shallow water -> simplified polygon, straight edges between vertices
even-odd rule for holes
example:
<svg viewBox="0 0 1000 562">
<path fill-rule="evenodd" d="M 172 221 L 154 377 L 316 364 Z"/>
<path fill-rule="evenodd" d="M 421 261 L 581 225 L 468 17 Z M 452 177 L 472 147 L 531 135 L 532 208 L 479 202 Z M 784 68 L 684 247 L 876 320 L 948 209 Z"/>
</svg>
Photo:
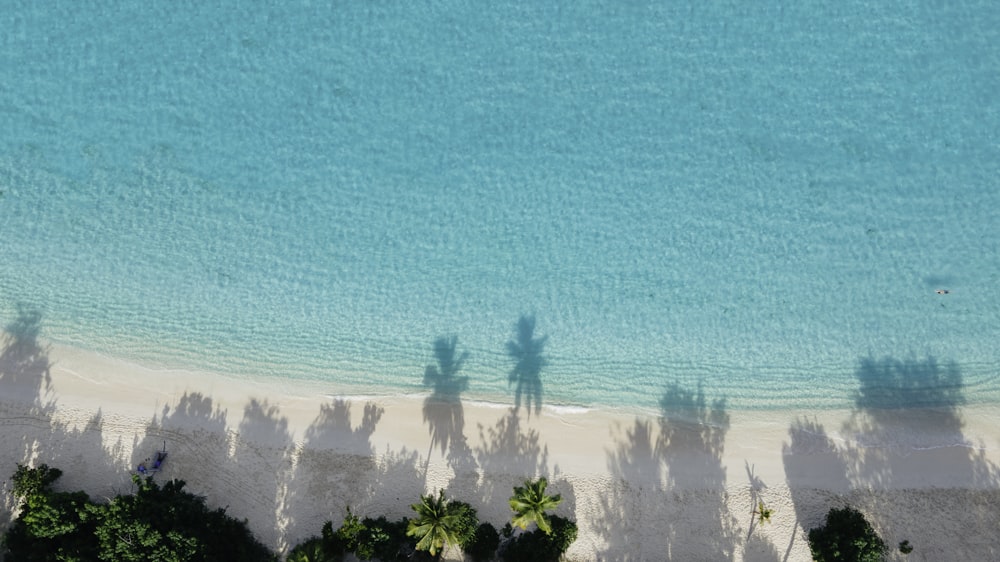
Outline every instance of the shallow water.
<svg viewBox="0 0 1000 562">
<path fill-rule="evenodd" d="M 41 6 L 26 2 L 0 15 L 0 115 L 8 127 L 0 142 L 0 319 L 13 326 L 20 311 L 39 311 L 41 333 L 56 341 L 151 364 L 328 381 L 331 395 L 420 392 L 439 337 L 455 336 L 470 399 L 509 402 L 515 396 L 507 377 L 526 356 L 543 404 L 656 408 L 672 382 L 738 409 L 830 408 L 857 405 L 872 387 L 908 397 L 887 407 L 1000 403 L 997 348 L 1000 210 L 1000 97 L 1000 10 L 991 3 L 922 7 L 850 2 L 829 6 L 651 6 L 644 3 L 495 3 L 488 8 L 454 1 L 411 7 L 306 3 L 292 8 L 192 4 L 159 9 L 138 2 L 114 11 L 84 2 Z M 508 343 L 527 344 L 531 352 L 518 358 Z M 518 321 L 535 317 L 529 334 Z"/>
</svg>

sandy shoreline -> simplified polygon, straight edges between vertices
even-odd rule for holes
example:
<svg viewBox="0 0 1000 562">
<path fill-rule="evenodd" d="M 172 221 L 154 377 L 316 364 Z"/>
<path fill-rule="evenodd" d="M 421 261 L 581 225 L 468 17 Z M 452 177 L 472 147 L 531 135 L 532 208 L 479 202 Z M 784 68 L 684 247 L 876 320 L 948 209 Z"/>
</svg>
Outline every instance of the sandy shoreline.
<svg viewBox="0 0 1000 562">
<path fill-rule="evenodd" d="M 263 542 L 280 551 L 317 532 L 327 518 L 339 522 L 347 505 L 360 515 L 404 517 L 419 493 L 440 488 L 478 508 L 481 518 L 500 527 L 508 518 L 506 501 L 513 485 L 530 476 L 545 475 L 565 500 L 558 513 L 577 518 L 581 535 L 568 554 L 572 560 L 810 560 L 803 531 L 818 525 L 828 508 L 849 502 L 864 510 L 891 546 L 907 538 L 916 549 L 906 560 L 1000 559 L 991 539 L 1000 520 L 1000 434 L 993 409 L 981 406 L 901 414 L 872 412 L 730 412 L 707 396 L 701 403 L 694 389 L 680 389 L 676 397 L 686 422 L 670 415 L 646 417 L 596 410 L 576 412 L 544 409 L 538 415 L 479 404 L 427 401 L 415 396 L 346 401 L 330 399 L 317 385 L 238 380 L 210 373 L 162 372 L 65 347 L 7 340 L 0 361 L 0 470 L 7 479 L 18 462 L 45 462 L 63 469 L 62 488 L 85 489 L 95 498 L 130 489 L 129 469 L 167 441 L 171 456 L 162 477 L 186 479 L 188 488 L 248 522 Z M 761 526 L 750 523 L 755 498 L 763 499 L 775 512 L 771 523 Z M 4 509 L 0 523 L 6 525 L 10 513 Z M 3 502 L 10 505 L 5 481 Z"/>
</svg>

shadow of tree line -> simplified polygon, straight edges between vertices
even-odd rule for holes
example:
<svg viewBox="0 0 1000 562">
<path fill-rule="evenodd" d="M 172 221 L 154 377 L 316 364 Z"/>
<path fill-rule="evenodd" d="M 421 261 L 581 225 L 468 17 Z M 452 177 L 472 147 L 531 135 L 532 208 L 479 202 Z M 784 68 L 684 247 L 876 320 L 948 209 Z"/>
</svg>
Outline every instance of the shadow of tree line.
<svg viewBox="0 0 1000 562">
<path fill-rule="evenodd" d="M 168 441 L 171 457 L 159 479 L 183 478 L 189 489 L 240 518 L 255 513 L 253 531 L 279 552 L 317 532 L 324 520 L 342 521 L 346 505 L 363 515 L 409 516 L 408 505 L 427 489 L 426 465 L 416 450 L 375 450 L 371 439 L 385 412 L 370 402 L 355 416 L 350 402 L 336 400 L 324 405 L 297 443 L 278 407 L 261 398 L 246 403 L 234 431 L 228 415 L 207 395 L 189 392 L 151 418 L 143 435 L 136 434 L 130 444 L 105 439 L 106 415 L 98 409 L 81 428 L 58 418 L 48 348 L 40 343 L 41 312 L 21 305 L 0 340 L 0 393 L 4 398 L 0 429 L 6 479 L 18 462 L 59 466 L 66 472 L 56 487 L 65 490 L 86 489 L 95 499 L 129 491 L 133 466 Z M 986 458 L 982 444 L 970 442 L 963 433 L 965 390 L 958 364 L 928 359 L 860 358 L 852 412 L 834 437 L 816 420 L 801 418 L 792 422 L 782 453 L 798 526 L 806 530 L 819 524 L 829 507 L 850 502 L 868 510 L 887 542 L 906 537 L 927 559 L 1000 559 L 1000 553 L 990 540 L 998 517 L 1000 469 Z M 741 539 L 738 523 L 726 508 L 726 469 L 721 462 L 729 421 L 724 398 L 709 401 L 700 387 L 691 391 L 674 384 L 662 394 L 658 423 L 637 417 L 607 459 L 613 481 L 597 506 L 596 530 L 607 544 L 602 560 L 677 560 L 682 552 L 697 551 L 714 560 L 732 559 Z M 505 503 L 512 486 L 529 477 L 546 475 L 566 500 L 559 511 L 572 516 L 577 504 L 572 489 L 549 464 L 548 451 L 538 432 L 523 424 L 518 396 L 525 397 L 528 413 L 540 411 L 544 338 L 534 338 L 534 320 L 523 316 L 507 351 L 517 363 L 511 373 L 511 384 L 523 378 L 513 406 L 492 425 L 478 424 L 479 444 L 469 447 L 460 395 L 468 388 L 468 378 L 459 373 L 468 354 L 457 352 L 457 338 L 439 338 L 432 347 L 435 362 L 422 375 L 432 391 L 422 407 L 430 438 L 429 454 L 439 449 L 454 473 L 447 489 L 452 496 L 482 506 L 482 519 L 499 523 L 507 519 Z M 970 490 L 926 490 L 894 509 L 911 514 L 904 523 L 883 515 L 889 497 L 881 491 L 916 484 L 930 465 L 966 481 Z M 774 546 L 751 532 L 743 551 L 746 560 L 782 560 Z M 921 542 L 922 537 L 939 535 L 941 531 L 967 538 L 960 552 Z M 940 506 L 962 499 L 963 517 L 941 518 Z M 9 524 L 13 506 L 5 493 L 0 530 Z M 784 558 L 803 537 L 797 534 L 786 548 Z M 764 487 L 746 467 L 751 487 Z M 245 470 L 245 465 L 266 466 L 268 470 Z"/>
<path fill-rule="evenodd" d="M 46 464 L 65 470 L 55 488 L 62 490 L 84 490 L 97 499 L 131 491 L 131 475 L 136 465 L 167 444 L 170 456 L 156 480 L 183 479 L 191 492 L 205 496 L 209 505 L 223 507 L 236 518 L 249 517 L 252 530 L 261 541 L 281 552 L 317 533 L 326 519 L 339 526 L 349 505 L 357 514 L 395 518 L 412 515 L 408 507 L 427 491 L 427 461 L 414 449 L 376 451 L 371 438 L 386 412 L 373 402 L 364 404 L 356 416 L 352 403 L 338 399 L 320 406 L 319 413 L 297 442 L 281 409 L 264 398 L 252 399 L 243 407 L 238 423 L 208 395 L 190 390 L 152 416 L 143 431 L 134 433 L 129 444 L 117 436 L 129 432 L 117 423 L 111 433 L 117 441 L 107 444 L 104 415 L 98 410 L 84 427 L 71 426 L 57 418 L 57 390 L 52 388 L 49 350 L 40 343 L 41 313 L 21 306 L 14 321 L 6 327 L 0 357 L 0 390 L 6 410 L 0 421 L 5 462 L 0 469 L 12 475 L 17 463 Z M 457 354 L 457 337 L 437 339 L 432 350 L 437 364 L 428 367 L 423 377 L 432 390 L 422 409 L 431 436 L 427 457 L 436 449 L 445 455 L 454 475 L 448 485 L 448 494 L 480 508 L 481 518 L 501 525 L 509 518 L 506 502 L 513 486 L 532 476 L 554 476 L 551 486 L 565 497 L 558 512 L 571 515 L 576 505 L 572 487 L 558 481 L 558 468 L 549 469 L 546 450 L 537 431 L 523 428 L 518 402 L 492 426 L 478 425 L 480 444 L 470 448 L 465 433 L 461 395 L 468 387 L 468 378 L 459 374 L 467 353 Z M 534 319 L 524 316 L 509 349 L 517 364 L 511 374 L 511 383 L 519 381 L 516 396 L 527 396 L 528 410 L 541 408 L 541 352 L 546 338 L 533 339 Z M 8 493 L 3 495 L 7 502 L 0 516 L 0 532 L 9 524 L 13 505 Z M 499 478 L 481 478 L 487 472 Z"/>
<path fill-rule="evenodd" d="M 829 508 L 852 503 L 867 512 L 891 548 L 901 540 L 909 540 L 924 559 L 997 559 L 1000 551 L 987 537 L 991 537 L 1000 514 L 1000 469 L 986 458 L 983 443 L 973 443 L 962 433 L 966 423 L 961 408 L 967 404 L 961 370 L 956 362 L 939 363 L 935 357 L 920 359 L 875 358 L 862 356 L 854 373 L 859 385 L 853 396 L 853 409 L 834 438 L 818 421 L 802 418 L 793 421 L 783 450 L 786 476 L 799 525 L 804 529 L 819 526 Z M 965 483 L 954 489 L 934 489 L 923 484 L 929 472 L 949 475 L 951 480 Z M 946 536 L 968 537 L 946 545 L 930 544 L 925 537 Z M 891 494 L 890 490 L 919 489 L 914 494 Z M 953 517 L 957 500 L 961 517 Z M 816 493 L 821 487 L 829 493 Z M 891 514 L 906 514 L 895 518 Z"/>
<path fill-rule="evenodd" d="M 598 500 L 596 530 L 607 543 L 600 560 L 616 561 L 663 560 L 684 560 L 696 551 L 703 560 L 732 560 L 740 538 L 737 523 L 726 507 L 726 470 L 721 461 L 729 422 L 725 398 L 708 401 L 701 384 L 694 391 L 671 383 L 661 397 L 658 423 L 637 416 L 631 427 L 624 428 L 624 436 L 614 450 L 608 452 L 608 466 L 612 479 L 608 493 Z"/>
<path fill-rule="evenodd" d="M 960 369 L 954 361 L 941 364 L 932 357 L 921 360 L 861 358 L 855 373 L 858 383 L 850 415 L 834 437 L 815 419 L 798 418 L 791 424 L 783 452 L 787 485 L 791 493 L 796 527 L 806 530 L 821 525 L 828 509 L 850 503 L 868 509 L 890 546 L 908 538 L 929 559 L 995 559 L 1000 551 L 990 540 L 1000 515 L 1000 469 L 986 458 L 983 444 L 970 442 L 962 433 L 965 423 L 961 411 L 966 402 Z M 630 427 L 618 428 L 618 446 L 608 452 L 608 467 L 612 477 L 607 494 L 598 500 L 596 531 L 607 541 L 601 560 L 676 560 L 695 552 L 705 560 L 733 560 L 739 553 L 743 560 L 764 561 L 787 560 L 794 549 L 807 549 L 805 536 L 796 532 L 782 552 L 762 534 L 754 532 L 755 522 L 750 518 L 745 537 L 726 505 L 726 471 L 721 461 L 729 420 L 724 399 L 708 401 L 702 389 L 691 390 L 670 384 L 661 398 L 658 423 L 638 416 Z M 921 482 L 928 470 L 945 471 L 954 480 L 967 483 L 962 489 L 930 489 Z M 951 536 L 982 537 L 963 540 L 962 546 L 921 544 L 921 537 L 940 536 L 940 527 L 949 527 Z M 747 463 L 745 467 L 753 505 L 767 486 Z M 953 510 L 956 500 L 962 502 L 957 519 L 939 511 L 947 505 Z M 919 488 L 917 495 L 898 495 L 890 492 L 901 487 Z M 902 501 L 906 504 L 890 508 L 886 505 Z M 896 521 L 891 514 L 906 514 Z"/>
</svg>

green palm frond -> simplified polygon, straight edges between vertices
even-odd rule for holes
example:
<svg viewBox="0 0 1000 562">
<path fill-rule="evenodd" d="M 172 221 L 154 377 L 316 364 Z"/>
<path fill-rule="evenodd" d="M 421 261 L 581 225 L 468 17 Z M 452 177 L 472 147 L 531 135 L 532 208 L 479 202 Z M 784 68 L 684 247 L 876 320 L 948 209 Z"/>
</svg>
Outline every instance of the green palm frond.
<svg viewBox="0 0 1000 562">
<path fill-rule="evenodd" d="M 556 508 L 562 500 L 561 495 L 550 496 L 546 494 L 547 478 L 542 477 L 535 481 L 525 481 L 524 486 L 514 486 L 514 495 L 509 499 L 509 504 L 514 514 L 511 523 L 525 530 L 532 522 L 536 524 L 540 530 L 547 534 L 551 534 L 551 527 L 545 512 Z"/>
<path fill-rule="evenodd" d="M 419 540 L 416 545 L 417 550 L 426 550 L 434 557 L 448 544 L 457 544 L 458 540 L 456 530 L 459 523 L 459 516 L 454 513 L 444 495 L 444 491 L 442 489 L 437 496 L 431 495 L 421 495 L 421 503 L 411 505 L 411 509 L 416 512 L 417 517 L 409 521 L 406 534 Z"/>
</svg>

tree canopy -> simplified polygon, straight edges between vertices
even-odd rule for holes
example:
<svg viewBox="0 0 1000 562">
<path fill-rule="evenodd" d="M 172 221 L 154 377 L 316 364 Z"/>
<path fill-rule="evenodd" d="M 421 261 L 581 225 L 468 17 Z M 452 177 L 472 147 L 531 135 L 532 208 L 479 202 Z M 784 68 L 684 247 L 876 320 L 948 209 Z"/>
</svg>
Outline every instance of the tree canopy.
<svg viewBox="0 0 1000 562">
<path fill-rule="evenodd" d="M 252 536 L 245 522 L 236 520 L 226 514 L 224 509 L 209 510 L 202 498 L 184 491 L 184 481 L 172 480 L 161 487 L 150 478 L 132 477 L 137 489 L 134 494 L 118 495 L 107 503 L 95 503 L 83 492 L 54 492 L 52 486 L 62 473 L 45 465 L 30 469 L 19 465 L 12 479 L 14 495 L 19 499 L 21 512 L 3 538 L 3 546 L 8 559 L 30 562 L 56 560 L 135 562 L 143 561 L 190 562 L 222 560 L 275 561 L 277 557 Z"/>
<path fill-rule="evenodd" d="M 547 478 L 541 477 L 534 481 L 525 481 L 524 486 L 514 486 L 514 495 L 509 499 L 509 504 L 514 513 L 512 523 L 524 530 L 532 523 L 536 523 L 539 529 L 548 535 L 553 531 L 545 512 L 556 508 L 562 500 L 561 495 L 550 496 L 546 493 Z"/>
<path fill-rule="evenodd" d="M 811 553 L 815 561 L 822 562 L 848 561 L 853 562 L 880 562 L 884 560 L 887 552 L 887 546 L 861 513 L 852 507 L 845 507 L 841 509 L 833 508 L 827 514 L 825 525 L 809 530 L 808 537 Z"/>
</svg>

